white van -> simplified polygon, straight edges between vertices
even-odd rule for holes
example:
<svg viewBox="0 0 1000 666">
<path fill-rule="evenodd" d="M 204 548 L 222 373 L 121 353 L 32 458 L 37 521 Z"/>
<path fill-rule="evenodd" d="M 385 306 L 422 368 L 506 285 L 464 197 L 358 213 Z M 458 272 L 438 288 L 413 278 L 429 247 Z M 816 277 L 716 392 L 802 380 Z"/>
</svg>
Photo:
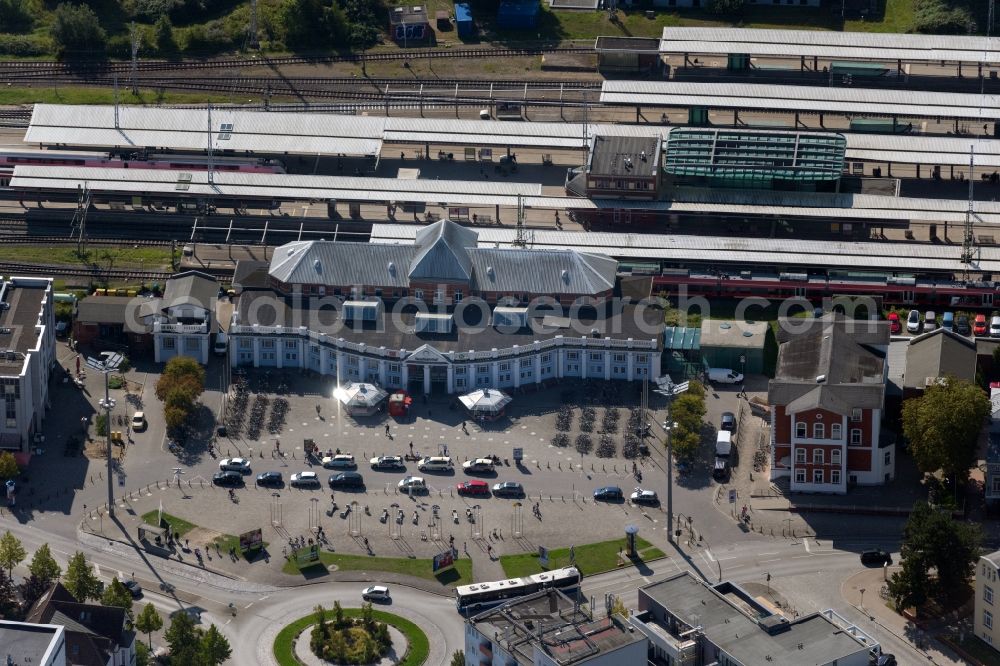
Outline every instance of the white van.
<svg viewBox="0 0 1000 666">
<path fill-rule="evenodd" d="M 716 458 L 727 458 L 730 456 L 732 448 L 732 433 L 725 430 L 721 430 L 717 432 L 716 453 Z"/>
<path fill-rule="evenodd" d="M 324 468 L 338 469 L 349 468 L 354 468 L 356 464 L 354 456 L 350 454 L 337 454 L 333 456 L 322 457 L 321 463 Z"/>
<path fill-rule="evenodd" d="M 731 369 L 721 368 L 709 368 L 708 373 L 708 378 L 711 383 L 736 384 L 743 381 L 744 375 Z"/>
<path fill-rule="evenodd" d="M 228 349 L 228 338 L 225 332 L 217 332 L 215 342 L 213 348 L 213 352 L 215 355 L 222 356 L 226 354 Z"/>
<path fill-rule="evenodd" d="M 422 458 L 418 464 L 418 470 L 426 472 L 451 472 L 454 468 L 453 463 L 451 458 L 447 456 L 431 456 Z"/>
</svg>

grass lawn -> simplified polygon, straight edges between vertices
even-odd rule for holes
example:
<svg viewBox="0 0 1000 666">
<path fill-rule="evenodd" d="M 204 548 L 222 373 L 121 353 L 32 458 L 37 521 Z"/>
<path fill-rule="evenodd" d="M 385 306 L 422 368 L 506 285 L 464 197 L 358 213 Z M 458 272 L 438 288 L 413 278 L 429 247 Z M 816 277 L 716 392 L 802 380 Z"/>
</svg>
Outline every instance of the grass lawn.
<svg viewBox="0 0 1000 666">
<path fill-rule="evenodd" d="M 592 575 L 617 568 L 619 551 L 624 547 L 624 538 L 605 541 L 575 547 L 575 565 L 583 575 Z M 550 566 L 544 570 L 539 563 L 538 552 L 501 556 L 501 564 L 506 575 L 511 578 L 522 577 L 561 567 L 570 566 L 569 548 L 549 550 Z M 664 557 L 665 553 L 641 538 L 637 538 L 640 560 L 650 560 Z"/>
<path fill-rule="evenodd" d="M 141 267 L 150 270 L 169 269 L 171 264 L 170 249 L 166 247 L 93 247 L 81 255 L 77 253 L 75 246 L 69 245 L 62 246 L 22 245 L 0 245 L 0 260 L 21 263 L 59 264 L 109 269 Z"/>
<path fill-rule="evenodd" d="M 443 585 L 461 585 L 473 583 L 471 559 L 457 559 L 453 567 L 442 571 L 435 575 L 432 571 L 432 561 L 428 559 L 392 558 L 341 554 L 321 551 L 320 556 L 322 565 L 326 567 L 334 565 L 341 571 L 385 571 L 438 581 Z M 288 560 L 284 566 L 282 572 L 293 575 L 301 571 L 294 561 Z M 320 565 L 314 565 L 302 571 L 307 573 L 312 569 L 316 569 Z"/>
<path fill-rule="evenodd" d="M 161 518 L 168 523 L 172 531 L 178 533 L 182 536 L 199 526 L 191 523 L 180 518 L 164 512 Z M 154 526 L 158 526 L 157 519 L 160 511 L 155 510 L 142 514 L 141 518 L 146 523 Z"/>
<path fill-rule="evenodd" d="M 399 666 L 419 666 L 425 662 L 429 653 L 429 641 L 425 633 L 415 624 L 394 614 L 378 610 L 373 610 L 373 616 L 375 620 L 395 627 L 406 637 L 408 644 L 407 652 L 399 662 Z M 293 649 L 295 640 L 302 632 L 317 622 L 317 614 L 313 613 L 294 622 L 283 628 L 275 639 L 273 647 L 274 656 L 281 666 L 299 666 L 301 662 L 294 656 Z M 361 617 L 361 608 L 343 608 L 344 616 L 352 618 Z"/>
<path fill-rule="evenodd" d="M 114 91 L 110 87 L 62 86 L 55 87 L 21 87 L 13 86 L 0 88 L 0 104 L 27 104 L 40 103 L 63 104 L 114 104 Z M 142 105 L 223 103 L 260 104 L 263 100 L 258 97 L 225 93 L 159 91 L 150 89 L 140 89 L 138 96 L 132 95 L 130 89 L 120 90 L 121 103 Z M 271 102 L 294 101 L 290 98 L 272 96 Z"/>
<path fill-rule="evenodd" d="M 897 33 L 904 33 L 908 31 L 913 22 L 914 0 L 886 0 L 884 17 L 878 21 L 846 21 L 844 27 L 844 31 L 855 31 Z"/>
</svg>

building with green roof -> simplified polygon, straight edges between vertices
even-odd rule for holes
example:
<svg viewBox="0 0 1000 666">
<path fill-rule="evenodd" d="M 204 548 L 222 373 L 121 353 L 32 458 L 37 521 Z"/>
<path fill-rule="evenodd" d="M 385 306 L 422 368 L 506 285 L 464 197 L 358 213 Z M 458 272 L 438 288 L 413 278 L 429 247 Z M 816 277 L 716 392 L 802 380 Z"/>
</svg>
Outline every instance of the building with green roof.
<svg viewBox="0 0 1000 666">
<path fill-rule="evenodd" d="M 674 128 L 667 137 L 663 171 L 674 184 L 752 189 L 838 191 L 845 160 L 846 138 L 841 134 L 764 131 L 712 128 Z"/>
</svg>

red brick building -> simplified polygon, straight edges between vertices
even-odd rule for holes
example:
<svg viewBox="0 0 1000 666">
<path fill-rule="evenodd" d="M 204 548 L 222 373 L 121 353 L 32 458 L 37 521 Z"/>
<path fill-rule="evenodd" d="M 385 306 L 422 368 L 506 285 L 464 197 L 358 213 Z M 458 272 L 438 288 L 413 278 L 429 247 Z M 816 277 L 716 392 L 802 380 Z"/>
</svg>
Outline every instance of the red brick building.
<svg viewBox="0 0 1000 666">
<path fill-rule="evenodd" d="M 769 384 L 769 402 L 771 406 L 771 480 L 788 477 L 791 490 L 803 492 L 846 493 L 849 485 L 875 485 L 887 482 L 894 477 L 895 448 L 893 443 L 881 441 L 881 425 L 885 395 L 889 333 L 886 322 L 852 320 L 828 316 L 821 319 L 805 320 L 781 320 L 778 331 L 779 351 L 775 377 Z"/>
</svg>

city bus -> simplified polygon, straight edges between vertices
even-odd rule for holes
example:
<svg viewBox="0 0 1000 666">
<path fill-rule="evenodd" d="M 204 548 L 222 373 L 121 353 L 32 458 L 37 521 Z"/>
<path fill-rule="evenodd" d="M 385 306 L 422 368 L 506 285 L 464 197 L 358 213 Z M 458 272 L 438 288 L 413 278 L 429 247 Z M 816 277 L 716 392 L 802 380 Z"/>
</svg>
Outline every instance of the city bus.
<svg viewBox="0 0 1000 666">
<path fill-rule="evenodd" d="M 520 597 L 551 588 L 557 588 L 572 595 L 578 589 L 582 576 L 576 567 L 567 567 L 525 577 L 491 582 L 477 583 L 456 588 L 456 605 L 459 612 L 472 615 Z"/>
</svg>

